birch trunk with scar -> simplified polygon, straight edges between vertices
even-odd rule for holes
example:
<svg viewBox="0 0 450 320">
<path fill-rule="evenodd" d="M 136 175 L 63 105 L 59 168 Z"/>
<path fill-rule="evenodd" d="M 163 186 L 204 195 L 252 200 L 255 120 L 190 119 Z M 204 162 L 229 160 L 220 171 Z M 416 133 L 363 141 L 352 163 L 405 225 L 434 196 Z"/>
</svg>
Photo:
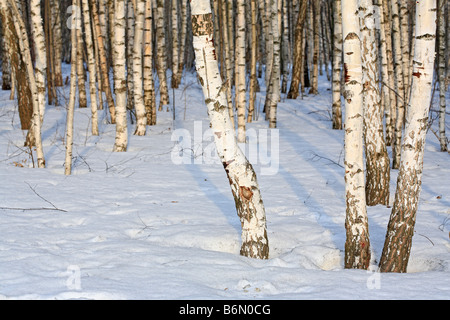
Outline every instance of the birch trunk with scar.
<svg viewBox="0 0 450 320">
<path fill-rule="evenodd" d="M 414 48 L 412 87 L 406 119 L 405 133 L 403 139 L 401 151 L 401 160 L 394 203 L 390 217 L 383 249 L 379 265 L 381 272 L 406 272 L 409 260 L 420 193 L 423 169 L 423 158 L 426 139 L 434 69 L 436 32 L 436 0 L 418 1 L 416 5 L 415 43 Z"/>
<path fill-rule="evenodd" d="M 85 36 L 85 40 L 87 52 L 88 65 L 89 77 L 90 101 L 91 109 L 91 117 L 92 127 L 91 131 L 93 135 L 97 136 L 99 134 L 98 127 L 98 117 L 97 86 L 97 72 L 95 54 L 94 50 L 92 33 L 91 28 L 91 23 L 88 0 L 81 0 L 81 3 L 83 11 L 83 16 Z"/>
<path fill-rule="evenodd" d="M 114 13 L 115 18 L 114 25 L 114 43 L 113 47 L 115 59 L 114 66 L 114 80 L 116 100 L 116 133 L 115 142 L 113 150 L 115 152 L 125 152 L 127 149 L 128 138 L 127 125 L 127 98 L 126 75 L 126 60 L 125 31 L 126 27 L 125 8 L 126 0 L 115 0 L 114 7 L 115 12 Z"/>
<path fill-rule="evenodd" d="M 196 67 L 208 110 L 209 117 L 217 151 L 230 183 L 231 189 L 242 228 L 242 244 L 240 252 L 241 255 L 254 258 L 265 259 L 269 258 L 269 247 L 267 235 L 265 211 L 255 172 L 238 145 L 234 129 L 231 125 L 228 111 L 224 85 L 221 78 L 216 55 L 214 50 L 213 25 L 210 2 L 209 0 L 192 0 L 190 4 L 192 12 L 193 43 L 195 52 Z"/>
<path fill-rule="evenodd" d="M 345 153 L 345 176 L 346 210 L 345 226 L 346 230 L 345 257 L 344 263 L 346 268 L 367 269 L 369 265 L 371 256 L 365 192 L 364 175 L 363 144 L 363 80 L 360 33 L 358 14 L 358 0 L 347 0 L 342 2 L 342 15 L 346 18 L 342 20 L 343 36 L 344 77 L 345 81 L 344 87 L 345 115 L 344 135 Z"/>
</svg>

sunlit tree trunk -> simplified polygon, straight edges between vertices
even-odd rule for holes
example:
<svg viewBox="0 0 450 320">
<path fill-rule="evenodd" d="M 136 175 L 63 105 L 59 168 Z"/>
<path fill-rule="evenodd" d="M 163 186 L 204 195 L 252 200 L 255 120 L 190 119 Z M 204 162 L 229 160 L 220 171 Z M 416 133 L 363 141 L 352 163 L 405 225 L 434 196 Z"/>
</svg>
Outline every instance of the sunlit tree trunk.
<svg viewBox="0 0 450 320">
<path fill-rule="evenodd" d="M 405 133 L 403 138 L 401 160 L 397 182 L 397 186 L 394 203 L 389 222 L 382 254 L 379 266 L 381 272 L 406 272 L 409 259 L 420 192 L 423 168 L 423 159 L 426 137 L 433 79 L 436 32 L 436 0 L 417 1 L 416 10 L 415 38 L 412 87 L 406 119 Z"/>
<path fill-rule="evenodd" d="M 363 76 L 362 69 L 360 31 L 358 15 L 358 0 L 343 0 L 342 5 L 342 12 L 343 18 L 342 22 L 343 34 L 344 77 L 345 123 L 344 130 L 345 156 L 345 181 L 346 203 L 346 216 L 345 225 L 346 229 L 345 258 L 344 264 L 346 268 L 368 269 L 370 261 L 370 245 L 365 193 L 363 150 Z"/>
<path fill-rule="evenodd" d="M 269 250 L 266 226 L 265 210 L 254 170 L 238 146 L 236 137 L 230 121 L 225 93 L 222 89 L 223 83 L 220 74 L 217 58 L 214 51 L 213 27 L 210 0 L 192 0 L 190 3 L 192 15 L 193 44 L 195 52 L 196 66 L 198 76 L 202 85 L 211 125 L 219 158 L 223 165 L 229 180 L 238 215 L 241 221 L 242 231 L 242 243 L 240 254 L 248 257 L 264 259 L 269 258 Z"/>
<path fill-rule="evenodd" d="M 143 97 L 143 80 L 142 57 L 142 52 L 143 30 L 145 19 L 145 0 L 135 0 L 135 28 L 134 37 L 133 60 L 133 71 L 134 93 L 134 97 L 136 113 L 137 123 L 135 135 L 145 135 L 147 122 L 146 112 Z"/>
<path fill-rule="evenodd" d="M 125 8 L 126 0 L 114 0 L 114 14 L 115 18 L 114 29 L 114 44 L 113 46 L 115 59 L 114 66 L 114 80 L 116 100 L 116 132 L 115 143 L 113 151 L 118 152 L 122 152 L 126 151 L 128 142 L 127 125 L 127 103 L 126 70 L 126 46 L 125 42 L 126 16 Z"/>
<path fill-rule="evenodd" d="M 66 119 L 66 135 L 65 144 L 66 148 L 65 157 L 65 175 L 70 175 L 72 171 L 72 161 L 73 145 L 74 123 L 74 114 L 76 95 L 77 79 L 77 56 L 80 52 L 77 48 L 79 44 L 78 40 L 78 33 L 81 33 L 81 21 L 78 15 L 80 12 L 77 10 L 73 12 L 73 22 L 74 22 L 71 26 L 71 63 L 70 86 L 69 102 L 68 107 Z M 78 0 L 72 0 L 72 6 L 78 6 Z"/>
</svg>

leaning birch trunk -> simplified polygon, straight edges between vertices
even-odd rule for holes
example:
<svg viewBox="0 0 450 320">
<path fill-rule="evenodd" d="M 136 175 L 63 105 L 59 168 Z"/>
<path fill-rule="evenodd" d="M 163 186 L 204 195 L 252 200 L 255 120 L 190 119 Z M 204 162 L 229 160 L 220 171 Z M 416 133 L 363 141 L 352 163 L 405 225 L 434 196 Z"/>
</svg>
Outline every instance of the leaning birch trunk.
<svg viewBox="0 0 450 320">
<path fill-rule="evenodd" d="M 363 87 L 362 83 L 363 77 L 361 59 L 360 32 L 358 14 L 358 0 L 344 0 L 342 4 L 342 14 L 345 18 L 342 22 L 343 33 L 344 73 L 345 82 L 344 86 L 345 114 L 345 134 L 344 138 L 345 148 L 345 181 L 346 203 L 346 216 L 345 225 L 346 229 L 345 260 L 345 268 L 367 269 L 370 262 L 370 246 L 364 182 L 363 139 L 363 98 L 362 93 Z"/>
<path fill-rule="evenodd" d="M 115 52 L 114 73 L 114 80 L 116 99 L 116 132 L 115 143 L 113 151 L 118 152 L 126 152 L 128 139 L 127 128 L 127 98 L 126 75 L 126 60 L 125 37 L 126 22 L 125 13 L 125 0 L 115 0 L 115 6 L 114 41 L 113 47 Z"/>
<path fill-rule="evenodd" d="M 237 5 L 236 40 L 235 46 L 236 50 L 235 52 L 236 64 L 236 86 L 235 84 L 236 99 L 235 97 L 237 113 L 238 131 L 237 138 L 239 143 L 245 143 L 246 139 L 245 124 L 246 100 L 246 57 L 245 59 L 246 51 L 246 35 L 245 6 L 245 0 L 238 0 Z"/>
<path fill-rule="evenodd" d="M 365 142 L 366 168 L 366 205 L 373 206 L 378 204 L 389 205 L 390 166 L 390 162 L 383 134 L 383 115 L 381 105 L 381 95 L 378 83 L 378 50 L 375 37 L 375 14 L 372 0 L 359 0 L 361 46 L 363 69 L 363 94 Z"/>
<path fill-rule="evenodd" d="M 296 99 L 299 94 L 299 88 L 301 81 L 303 77 L 303 63 L 304 65 L 303 56 L 303 34 L 304 24 L 306 17 L 306 13 L 308 2 L 307 0 L 301 0 L 300 5 L 299 13 L 297 19 L 295 29 L 295 37 L 293 57 L 293 67 L 291 83 L 289 91 L 287 95 L 287 99 Z"/>
<path fill-rule="evenodd" d="M 79 43 L 77 40 L 78 36 L 77 34 L 82 32 L 78 29 L 82 26 L 81 25 L 80 17 L 78 15 L 79 11 L 74 9 L 73 14 L 73 20 L 74 24 L 71 25 L 71 42 L 72 46 L 71 51 L 71 64 L 70 87 L 69 103 L 67 112 L 66 123 L 66 139 L 65 144 L 66 148 L 65 157 L 65 175 L 70 175 L 72 171 L 72 154 L 73 144 L 74 112 L 76 95 L 77 81 L 77 55 L 79 51 L 77 47 Z M 74 7 L 78 5 L 78 0 L 73 0 L 72 4 Z"/>
<path fill-rule="evenodd" d="M 82 5 L 85 30 L 85 38 L 87 53 L 88 65 L 89 77 L 90 99 L 91 107 L 92 135 L 99 135 L 98 126 L 98 114 L 97 89 L 96 85 L 97 81 L 96 64 L 95 54 L 93 44 L 93 39 L 91 29 L 91 23 L 88 0 L 82 0 Z"/>
<path fill-rule="evenodd" d="M 207 105 L 211 126 L 214 135 L 216 148 L 229 180 L 238 215 L 241 221 L 242 231 L 242 243 L 240 254 L 247 257 L 267 259 L 269 255 L 269 250 L 266 227 L 265 210 L 254 170 L 239 147 L 230 121 L 225 93 L 222 89 L 224 85 L 221 78 L 214 47 L 212 14 L 209 0 L 192 0 L 190 4 L 192 13 L 193 44 L 195 53 L 196 67 Z"/>
<path fill-rule="evenodd" d="M 415 45 L 414 49 L 412 87 L 408 108 L 405 131 L 402 146 L 401 160 L 397 182 L 395 199 L 388 226 L 383 250 L 379 266 L 381 272 L 406 272 L 409 259 L 420 192 L 423 167 L 423 158 L 428 122 L 434 67 L 436 24 L 436 0 L 418 1 L 416 5 Z"/>
<path fill-rule="evenodd" d="M 401 46 L 401 38 L 399 18 L 398 7 L 397 1 L 391 1 L 392 15 L 392 32 L 394 59 L 395 89 L 397 92 L 397 113 L 395 125 L 395 137 L 393 143 L 393 162 L 392 166 L 394 170 L 399 168 L 401 151 L 401 140 L 404 121 L 405 108 L 404 93 L 404 83 L 403 70 Z"/>
<path fill-rule="evenodd" d="M 30 11 L 32 22 L 32 34 L 34 38 L 35 50 L 35 71 L 36 83 L 38 95 L 40 110 L 39 109 L 40 117 L 40 121 L 42 125 L 45 110 L 46 100 L 46 75 L 47 61 L 45 41 L 44 33 L 44 29 L 42 24 L 41 7 L 40 0 L 31 0 L 30 5 Z"/>
<path fill-rule="evenodd" d="M 134 103 L 136 112 L 137 125 L 136 126 L 135 135 L 145 135 L 146 131 L 147 120 L 145 107 L 143 93 L 143 85 L 142 52 L 143 30 L 145 19 L 145 0 L 135 0 L 135 28 L 134 37 L 133 60 Z"/>
<path fill-rule="evenodd" d="M 332 82 L 332 128 L 338 130 L 342 130 L 342 121 L 341 98 L 341 73 L 342 51 L 342 25 L 341 4 L 341 0 L 334 0 L 333 10 L 334 14 L 334 28 L 333 51 L 333 59 Z"/>
<path fill-rule="evenodd" d="M 32 130 L 34 134 L 34 144 L 36 148 L 38 168 L 45 168 L 45 162 L 41 137 L 41 132 L 40 111 L 43 107 L 39 105 L 38 93 L 31 55 L 27 32 L 25 24 L 14 0 L 8 0 L 12 10 L 14 22 L 14 24 L 19 41 L 20 50 L 22 53 L 22 57 L 27 70 L 28 78 L 32 95 L 33 111 L 33 116 L 30 130 Z M 6 9 L 6 3 L 3 1 L 3 9 Z"/>
<path fill-rule="evenodd" d="M 152 24 L 153 18 L 152 9 L 152 5 L 151 1 L 145 1 L 145 16 L 144 33 L 143 74 L 144 96 L 144 103 L 146 112 L 147 122 L 148 125 L 155 125 L 157 113 L 156 112 L 156 101 L 154 85 L 153 72 L 153 28 Z"/>
<path fill-rule="evenodd" d="M 445 67 L 446 67 L 445 52 L 446 48 L 445 47 L 445 16 L 444 14 L 446 1 L 442 0 L 438 0 L 438 56 L 438 68 L 439 88 L 440 98 L 439 121 L 439 131 L 440 149 L 443 153 L 448 150 L 447 146 L 448 142 L 445 132 L 446 102 L 446 80 Z M 450 33 L 450 30 L 446 31 Z M 448 35 L 450 38 L 450 34 Z"/>
</svg>

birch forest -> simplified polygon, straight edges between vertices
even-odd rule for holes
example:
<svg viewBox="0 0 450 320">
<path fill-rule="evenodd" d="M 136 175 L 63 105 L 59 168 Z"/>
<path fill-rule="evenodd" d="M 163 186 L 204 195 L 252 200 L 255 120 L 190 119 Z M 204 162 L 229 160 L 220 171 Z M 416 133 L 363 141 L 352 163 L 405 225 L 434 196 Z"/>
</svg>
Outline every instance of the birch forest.
<svg viewBox="0 0 450 320">
<path fill-rule="evenodd" d="M 2 90 L 16 106 L 24 139 L 20 147 L 29 155 L 29 167 L 46 171 L 54 150 L 43 141 L 53 134 L 45 129 L 48 113 L 57 110 L 65 126 L 61 141 L 53 141 L 64 153 L 64 176 L 74 175 L 74 161 L 85 160 L 73 148 L 76 136 L 101 137 L 106 128 L 114 128 L 115 136 L 107 152 L 127 155 L 135 138 L 144 146 L 150 146 L 161 118 L 182 121 L 190 104 L 199 103 L 208 117 L 213 143 L 224 179 L 229 185 L 240 228 L 240 256 L 269 261 L 273 253 L 270 229 L 270 203 L 263 201 L 270 190 L 262 192 L 259 182 L 261 177 L 245 150 L 253 125 L 283 137 L 286 127 L 280 114 L 280 104 L 298 103 L 299 107 L 324 95 L 320 88 L 326 86 L 327 102 L 321 105 L 328 131 L 343 138 L 342 162 L 342 181 L 345 191 L 336 196 L 346 199 L 341 232 L 346 241 L 342 245 L 344 269 L 367 269 L 375 262 L 379 272 L 406 273 L 411 254 L 416 218 L 420 213 L 422 177 L 429 173 L 424 170 L 424 155 L 430 140 L 440 146 L 434 153 L 446 156 L 440 166 L 448 168 L 450 163 L 448 109 L 450 82 L 450 0 L 445 0 L 73 0 L 0 0 L 0 49 Z M 382 234 L 384 242 L 381 252 L 374 252 L 371 242 L 370 207 L 388 208 L 390 216 Z M 83 109 L 89 120 L 87 129 L 77 125 L 77 112 Z M 201 99 L 187 98 L 192 85 L 202 91 Z M 176 103 L 176 93 L 184 97 L 184 105 Z M 279 159 L 283 158 L 285 149 L 279 148 Z M 153 171 L 150 159 L 145 170 Z M 270 184 L 271 176 L 263 177 Z"/>
</svg>

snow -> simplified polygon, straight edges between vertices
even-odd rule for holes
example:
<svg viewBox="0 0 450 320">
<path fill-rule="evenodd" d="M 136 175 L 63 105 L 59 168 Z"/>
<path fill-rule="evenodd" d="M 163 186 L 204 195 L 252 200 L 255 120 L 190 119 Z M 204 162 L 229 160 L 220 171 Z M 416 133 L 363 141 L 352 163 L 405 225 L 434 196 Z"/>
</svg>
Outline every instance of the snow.
<svg viewBox="0 0 450 320">
<path fill-rule="evenodd" d="M 383 246 L 390 209 L 382 206 L 367 207 L 372 251 L 372 265 L 369 271 L 343 269 L 345 205 L 343 159 L 343 131 L 331 130 L 331 84 L 324 78 L 320 79 L 319 95 L 289 100 L 283 94 L 278 109 L 278 131 L 269 131 L 263 114 L 247 127 L 263 143 L 255 154 L 255 145 L 246 146 L 247 154 L 252 157 L 266 210 L 270 253 L 269 260 L 256 260 L 239 256 L 241 228 L 223 166 L 215 161 L 205 104 L 201 89 L 193 73 L 187 73 L 179 89 L 172 91 L 176 99 L 176 120 L 172 119 L 172 109 L 158 112 L 158 125 L 147 127 L 147 136 L 133 136 L 135 126 L 130 123 L 128 152 L 113 153 L 115 126 L 107 123 L 106 110 L 100 112 L 100 136 L 90 135 L 90 108 L 75 110 L 75 128 L 72 175 L 64 176 L 64 137 L 68 88 L 59 88 L 62 106 L 47 106 L 42 134 L 47 168 L 34 169 L 28 150 L 22 146 L 27 132 L 21 131 L 16 102 L 9 100 L 9 91 L 0 91 L 0 216 L 0 298 L 7 299 L 355 299 L 450 299 L 450 159 L 448 153 L 439 152 L 439 141 L 430 130 L 427 137 L 422 189 L 408 274 L 380 274 L 375 270 Z M 190 132 L 190 148 L 184 148 L 184 163 L 174 156 L 179 135 Z M 394 197 L 397 170 L 391 170 L 391 205 Z M 260 111 L 264 102 L 264 90 L 256 96 Z M 264 139 L 275 142 L 264 146 Z"/>
</svg>

